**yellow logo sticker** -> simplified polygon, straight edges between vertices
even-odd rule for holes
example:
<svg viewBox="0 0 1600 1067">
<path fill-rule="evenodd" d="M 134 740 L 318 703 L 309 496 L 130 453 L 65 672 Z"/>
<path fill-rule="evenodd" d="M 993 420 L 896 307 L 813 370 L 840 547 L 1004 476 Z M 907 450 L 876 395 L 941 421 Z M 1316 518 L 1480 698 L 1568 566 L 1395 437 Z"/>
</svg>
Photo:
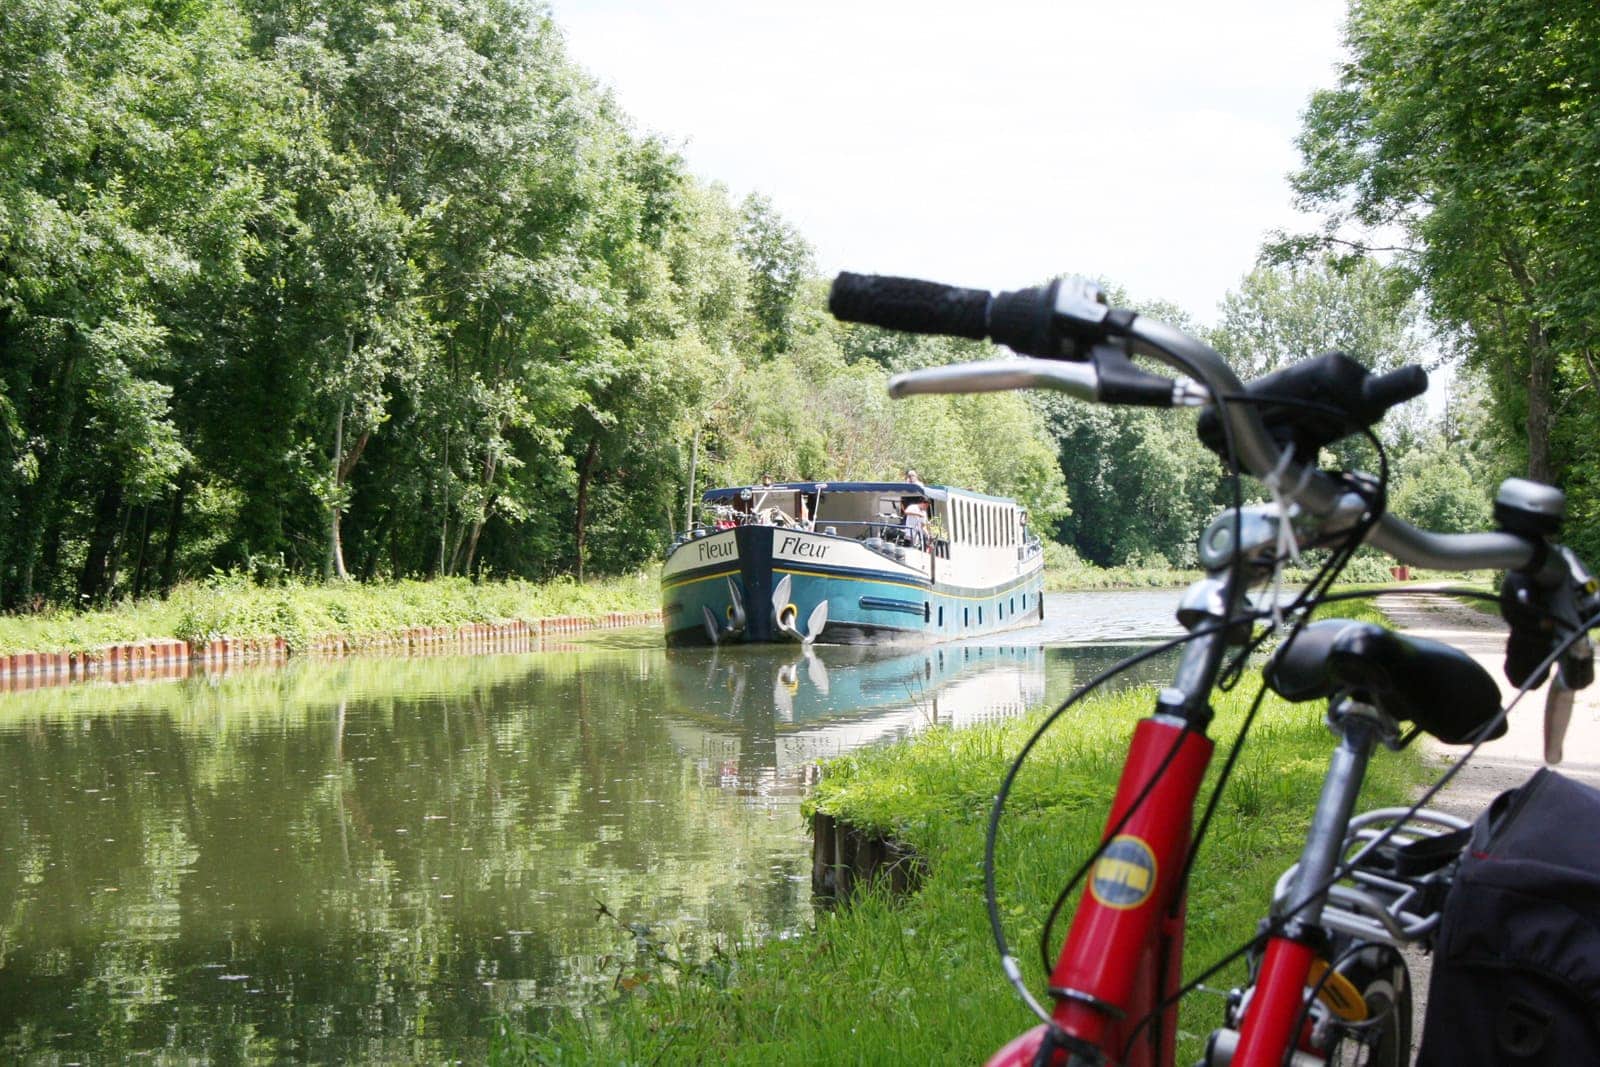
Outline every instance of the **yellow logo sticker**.
<svg viewBox="0 0 1600 1067">
<path fill-rule="evenodd" d="M 1089 887 L 1091 895 L 1103 906 L 1121 910 L 1136 908 L 1146 902 L 1154 892 L 1157 881 L 1157 862 L 1152 850 L 1142 839 L 1129 835 L 1119 835 L 1108 844 L 1093 869 Z"/>
</svg>

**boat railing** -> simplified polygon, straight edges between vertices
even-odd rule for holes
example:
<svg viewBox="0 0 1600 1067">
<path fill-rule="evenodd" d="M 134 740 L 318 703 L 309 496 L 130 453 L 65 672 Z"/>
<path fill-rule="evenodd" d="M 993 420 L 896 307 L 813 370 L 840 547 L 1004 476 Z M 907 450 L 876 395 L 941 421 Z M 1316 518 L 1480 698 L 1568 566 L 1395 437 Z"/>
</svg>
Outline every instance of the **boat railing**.
<svg viewBox="0 0 1600 1067">
<path fill-rule="evenodd" d="M 764 514 L 735 513 L 731 508 L 718 507 L 709 520 L 696 523 L 695 527 L 675 538 L 674 546 L 743 525 L 775 525 L 860 541 L 871 547 L 911 548 L 929 552 L 936 557 L 948 559 L 950 555 L 950 543 L 947 539 L 930 536 L 927 531 L 907 526 L 897 518 L 865 520 L 822 518 L 809 523 L 788 519 L 773 524 Z"/>
</svg>

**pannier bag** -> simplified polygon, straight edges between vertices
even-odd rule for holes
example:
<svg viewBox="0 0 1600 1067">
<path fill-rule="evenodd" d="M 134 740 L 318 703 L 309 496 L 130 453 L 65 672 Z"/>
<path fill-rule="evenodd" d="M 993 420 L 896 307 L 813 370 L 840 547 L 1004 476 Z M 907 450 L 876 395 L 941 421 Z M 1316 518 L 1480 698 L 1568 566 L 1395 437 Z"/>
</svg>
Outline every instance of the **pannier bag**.
<svg viewBox="0 0 1600 1067">
<path fill-rule="evenodd" d="M 1473 825 L 1470 841 L 1445 902 L 1430 982 L 1419 1067 L 1458 1067 L 1470 1064 L 1600 1064 L 1600 791 L 1542 768 L 1522 787 L 1502 793 Z"/>
</svg>

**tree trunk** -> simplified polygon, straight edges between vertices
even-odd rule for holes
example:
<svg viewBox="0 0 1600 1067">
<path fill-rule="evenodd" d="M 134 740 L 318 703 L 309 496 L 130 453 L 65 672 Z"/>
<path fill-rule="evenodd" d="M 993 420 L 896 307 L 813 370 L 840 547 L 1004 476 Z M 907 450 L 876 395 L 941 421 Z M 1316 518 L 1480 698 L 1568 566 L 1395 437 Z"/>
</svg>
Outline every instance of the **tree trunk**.
<svg viewBox="0 0 1600 1067">
<path fill-rule="evenodd" d="M 328 530 L 329 539 L 324 571 L 324 581 L 336 576 L 343 580 L 348 577 L 343 560 L 341 540 L 339 494 L 342 484 L 339 476 L 343 457 L 343 429 L 345 406 L 341 397 L 335 425 L 334 442 L 331 458 L 331 465 L 333 478 L 332 497 L 329 502 Z"/>
<path fill-rule="evenodd" d="M 698 453 L 702 430 L 697 425 L 692 439 L 691 452 L 688 475 L 688 485 L 686 505 L 686 521 L 684 529 L 686 532 L 693 529 L 696 498 L 697 465 Z"/>
<path fill-rule="evenodd" d="M 1553 485 L 1554 473 L 1550 447 L 1550 435 L 1552 415 L 1553 381 L 1556 358 L 1540 322 L 1536 319 L 1530 323 L 1528 341 L 1530 355 L 1527 402 L 1528 476 L 1535 481 Z"/>
<path fill-rule="evenodd" d="M 122 486 L 114 478 L 101 492 L 96 505 L 94 523 L 87 552 L 77 585 L 77 598 L 80 606 L 98 602 L 105 587 L 105 579 L 110 558 L 114 550 L 118 522 L 122 508 Z"/>
<path fill-rule="evenodd" d="M 188 474 L 182 474 L 179 478 L 172 502 L 164 542 L 164 552 L 160 578 L 162 595 L 166 596 L 174 585 L 176 552 L 183 517 L 185 500 L 189 481 Z"/>
<path fill-rule="evenodd" d="M 463 569 L 463 573 L 472 574 L 481 533 L 486 523 L 486 519 L 495 502 L 495 498 L 492 494 L 486 502 L 483 516 L 474 523 L 468 541 Z"/>
<path fill-rule="evenodd" d="M 438 574 L 443 577 L 446 573 L 446 548 L 448 540 L 448 534 L 450 513 L 449 484 L 449 437 L 448 432 L 445 436 L 443 454 L 444 484 L 442 518 L 440 533 L 438 563 Z"/>
<path fill-rule="evenodd" d="M 114 596 L 120 569 L 120 560 L 125 550 L 129 522 L 131 521 L 132 509 L 130 505 L 120 508 L 120 519 L 117 532 L 113 539 L 109 555 L 103 594 L 105 598 L 109 599 Z"/>
<path fill-rule="evenodd" d="M 148 502 L 141 509 L 140 533 L 134 568 L 134 575 L 131 596 L 136 600 L 142 595 L 145 585 L 150 537 L 149 508 Z"/>
<path fill-rule="evenodd" d="M 371 533 L 368 539 L 368 546 L 361 569 L 361 581 L 370 582 L 375 575 L 376 567 L 394 524 L 395 509 L 391 507 L 384 510 L 380 516 L 377 526 Z"/>
<path fill-rule="evenodd" d="M 1543 324 L 1537 312 L 1539 288 L 1530 270 L 1525 252 L 1518 243 L 1502 239 L 1502 261 L 1519 289 L 1527 320 L 1525 344 L 1528 356 L 1527 407 L 1528 478 L 1543 483 L 1553 483 L 1554 474 L 1550 451 L 1550 428 L 1552 416 L 1553 386 L 1556 359 Z"/>
<path fill-rule="evenodd" d="M 585 566 L 585 550 L 588 498 L 594 465 L 598 456 L 598 438 L 591 438 L 583 459 L 579 464 L 576 500 L 575 537 L 576 561 L 576 577 L 580 583 L 584 580 Z"/>
<path fill-rule="evenodd" d="M 447 577 L 459 573 L 464 547 L 465 537 L 468 527 L 463 524 L 457 527 L 448 557 L 448 565 L 444 573 Z"/>
<path fill-rule="evenodd" d="M 472 573 L 477 548 L 482 530 L 494 505 L 495 497 L 492 487 L 498 466 L 495 450 L 491 447 L 486 453 L 482 470 L 482 483 L 485 490 L 485 501 L 482 511 L 475 518 L 468 540 L 465 559 L 462 572 L 466 574 Z M 503 425 L 495 436 L 497 437 L 505 431 Z"/>
<path fill-rule="evenodd" d="M 43 422 L 52 411 L 55 416 L 53 428 L 45 431 L 45 445 L 36 482 L 20 495 L 17 528 L 20 534 L 16 557 L 18 561 L 15 584 L 6 592 L 5 607 L 32 609 L 40 553 L 47 535 L 67 466 L 65 456 L 72 447 L 72 429 L 75 417 L 77 396 L 74 388 L 78 358 L 77 346 L 73 344 L 55 384 L 53 403 L 39 402 L 39 421 Z"/>
</svg>

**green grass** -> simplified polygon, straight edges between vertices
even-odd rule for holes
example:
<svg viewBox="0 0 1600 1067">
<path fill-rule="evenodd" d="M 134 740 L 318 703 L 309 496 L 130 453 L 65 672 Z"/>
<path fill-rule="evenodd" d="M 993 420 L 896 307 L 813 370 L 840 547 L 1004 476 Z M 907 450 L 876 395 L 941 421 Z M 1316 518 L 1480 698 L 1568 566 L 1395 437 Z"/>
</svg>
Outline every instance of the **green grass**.
<svg viewBox="0 0 1600 1067">
<path fill-rule="evenodd" d="M 1037 722 L 1037 717 L 957 731 L 935 729 L 907 743 L 864 751 L 832 761 L 807 807 L 891 833 L 916 849 L 928 867 L 921 891 L 901 902 L 870 891 L 847 908 L 821 914 L 815 930 L 704 961 L 655 956 L 612 1004 L 582 1007 L 556 1019 L 505 1022 L 493 1046 L 493 1061 L 502 1064 L 801 1063 L 973 1063 L 1033 1024 L 1000 974 L 983 910 L 981 858 L 988 808 L 1007 761 Z M 1290 706 L 1269 698 L 1242 755 L 1192 882 L 1186 974 L 1195 973 L 1252 935 L 1278 873 L 1295 858 L 1333 745 L 1317 705 Z M 999 846 L 1001 905 L 1012 944 L 1035 991 L 1042 987 L 1037 928 L 1066 875 L 1087 857 L 1097 842 L 1132 725 L 1150 709 L 1149 690 L 1109 696 L 1069 714 L 1038 749 L 1016 784 Z M 1423 773 L 1415 755 L 1382 753 L 1364 794 L 1367 805 L 1396 803 L 1412 795 Z M 1197 994 L 1183 1007 L 1179 1061 L 1192 1063 L 1221 1013 L 1217 998 Z M 1251 674 L 1232 694 L 1220 696 L 1213 736 L 1231 739 L 1258 679 Z M 1239 965 L 1208 983 L 1223 987 L 1243 974 Z"/>
<path fill-rule="evenodd" d="M 1153 565 L 1132 565 L 1105 567 L 1083 560 L 1068 546 L 1050 543 L 1045 546 L 1044 586 L 1047 592 L 1064 592 L 1174 588 L 1183 588 L 1201 575 L 1197 567 L 1173 567 L 1158 557 Z M 1391 559 L 1369 549 L 1363 549 L 1346 567 L 1341 576 L 1343 582 L 1363 582 L 1375 586 L 1394 585 L 1390 578 Z M 1414 582 L 1449 581 L 1460 584 L 1476 585 L 1482 583 L 1482 576 L 1467 576 L 1452 572 L 1424 571 L 1413 569 L 1410 580 Z M 1317 567 L 1286 567 L 1282 575 L 1285 585 L 1301 586 L 1315 578 Z M 1320 562 L 1323 553 L 1311 553 L 1307 563 Z"/>
<path fill-rule="evenodd" d="M 1090 564 L 1081 564 L 1073 567 L 1047 567 L 1044 573 L 1044 587 L 1047 592 L 1070 592 L 1184 588 L 1199 576 L 1198 570 L 1167 567 L 1101 567 Z"/>
<path fill-rule="evenodd" d="M 472 582 L 465 579 L 364 584 L 354 583 L 259 585 L 231 575 L 176 587 L 169 598 L 124 602 L 109 610 L 0 616 L 0 652 L 77 650 L 160 637 L 202 642 L 218 635 L 241 639 L 284 635 L 293 650 L 322 635 L 342 634 L 358 645 L 379 635 L 412 626 L 446 626 L 570 615 L 592 615 L 615 611 L 647 611 L 660 607 L 656 575 L 645 572 L 630 576 L 577 583 L 569 579 L 538 583 L 519 581 Z"/>
</svg>

